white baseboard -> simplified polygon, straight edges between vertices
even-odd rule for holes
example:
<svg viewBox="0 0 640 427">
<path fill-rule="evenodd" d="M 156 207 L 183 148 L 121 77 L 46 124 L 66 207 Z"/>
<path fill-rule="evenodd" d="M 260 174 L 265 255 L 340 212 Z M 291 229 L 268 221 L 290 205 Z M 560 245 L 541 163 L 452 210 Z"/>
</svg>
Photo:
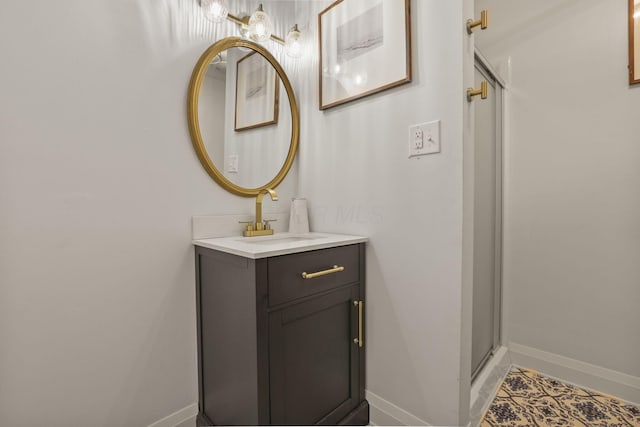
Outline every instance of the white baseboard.
<svg viewBox="0 0 640 427">
<path fill-rule="evenodd" d="M 196 416 L 198 412 L 198 403 L 194 403 L 169 415 L 149 425 L 148 427 L 175 427 Z"/>
<path fill-rule="evenodd" d="M 366 398 L 370 405 L 370 425 L 379 426 L 392 426 L 396 425 L 401 426 L 429 426 L 430 424 L 426 422 L 371 392 L 366 389 L 365 394 Z M 198 412 L 198 404 L 194 403 L 168 416 L 149 425 L 148 427 L 175 427 L 196 416 Z"/>
<path fill-rule="evenodd" d="M 530 368 L 563 381 L 585 388 L 590 389 L 612 395 L 636 405 L 640 402 L 640 377 L 630 375 L 584 362 L 515 343 L 509 343 L 512 364 L 525 368 Z"/>
<path fill-rule="evenodd" d="M 475 382 L 480 384 L 484 383 L 487 378 L 501 374 L 505 364 L 509 363 L 509 358 L 513 365 L 536 370 L 541 373 L 575 385 L 581 387 L 598 391 L 612 395 L 636 405 L 640 404 L 640 378 L 559 355 L 540 350 L 515 343 L 509 343 L 508 352 L 502 347 L 496 353 L 495 358 Z M 399 426 L 429 426 L 430 424 L 366 389 L 365 396 L 370 405 L 370 425 Z M 194 403 L 148 426 L 149 427 L 175 427 L 196 416 L 198 411 L 198 404 Z M 479 395 L 482 391 L 472 389 L 472 402 L 478 403 Z M 488 376 L 484 381 L 482 375 Z"/>
<path fill-rule="evenodd" d="M 387 426 L 429 426 L 430 424 L 375 394 L 365 389 L 365 396 L 370 406 L 370 425 Z"/>
</svg>

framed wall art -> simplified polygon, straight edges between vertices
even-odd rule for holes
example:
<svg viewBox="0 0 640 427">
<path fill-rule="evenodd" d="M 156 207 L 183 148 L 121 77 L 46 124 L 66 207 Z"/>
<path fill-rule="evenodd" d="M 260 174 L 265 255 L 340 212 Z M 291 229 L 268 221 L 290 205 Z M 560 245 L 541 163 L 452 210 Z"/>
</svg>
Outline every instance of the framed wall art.
<svg viewBox="0 0 640 427">
<path fill-rule="evenodd" d="M 237 61 L 236 84 L 235 120 L 235 131 L 242 131 L 278 123 L 279 98 L 279 81 L 275 70 L 267 60 L 257 52 L 252 52 Z"/>
<path fill-rule="evenodd" d="M 411 81 L 410 0 L 338 0 L 318 14 L 320 65 L 319 63 L 319 108 L 323 110 L 401 85 Z"/>
</svg>

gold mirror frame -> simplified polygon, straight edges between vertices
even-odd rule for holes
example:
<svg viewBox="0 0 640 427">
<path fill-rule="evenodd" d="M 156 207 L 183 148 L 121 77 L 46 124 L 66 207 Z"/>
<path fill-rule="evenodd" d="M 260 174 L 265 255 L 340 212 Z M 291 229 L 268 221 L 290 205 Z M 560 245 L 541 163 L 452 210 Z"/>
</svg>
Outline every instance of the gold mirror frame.
<svg viewBox="0 0 640 427">
<path fill-rule="evenodd" d="M 294 92 L 291 84 L 282 67 L 274 57 L 263 47 L 253 42 L 236 37 L 230 37 L 217 41 L 202 54 L 194 68 L 189 85 L 187 104 L 188 125 L 193 146 L 202 165 L 212 179 L 229 192 L 244 197 L 255 197 L 264 189 L 273 189 L 280 184 L 290 169 L 296 154 L 299 138 L 299 114 Z M 248 48 L 260 54 L 274 67 L 284 86 L 289 100 L 292 121 L 291 138 L 288 154 L 281 169 L 271 181 L 257 188 L 247 188 L 239 186 L 230 181 L 218 170 L 209 156 L 205 147 L 200 128 L 198 110 L 198 102 L 204 76 L 213 58 L 220 53 L 232 47 Z"/>
<path fill-rule="evenodd" d="M 636 25 L 636 23 L 640 18 L 634 18 L 635 10 L 635 4 L 638 1 L 628 0 L 629 28 L 629 85 L 640 84 L 640 69 L 636 69 L 635 66 L 640 56 L 640 45 L 636 45 L 635 41 L 638 37 L 636 33 L 640 32 L 640 24 Z"/>
</svg>

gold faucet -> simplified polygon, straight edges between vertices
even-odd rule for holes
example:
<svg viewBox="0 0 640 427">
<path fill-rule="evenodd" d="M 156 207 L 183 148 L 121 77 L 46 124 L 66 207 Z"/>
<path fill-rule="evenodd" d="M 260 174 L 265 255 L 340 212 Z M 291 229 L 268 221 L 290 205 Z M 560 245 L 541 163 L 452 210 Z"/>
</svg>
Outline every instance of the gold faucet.
<svg viewBox="0 0 640 427">
<path fill-rule="evenodd" d="M 245 237 L 251 237 L 267 235 L 271 235 L 275 232 L 270 226 L 269 221 L 263 221 L 262 216 L 262 201 L 265 194 L 269 194 L 273 201 L 278 201 L 278 194 L 273 189 L 265 189 L 260 191 L 256 199 L 256 213 L 255 224 L 251 223 L 248 223 L 243 233 Z"/>
</svg>

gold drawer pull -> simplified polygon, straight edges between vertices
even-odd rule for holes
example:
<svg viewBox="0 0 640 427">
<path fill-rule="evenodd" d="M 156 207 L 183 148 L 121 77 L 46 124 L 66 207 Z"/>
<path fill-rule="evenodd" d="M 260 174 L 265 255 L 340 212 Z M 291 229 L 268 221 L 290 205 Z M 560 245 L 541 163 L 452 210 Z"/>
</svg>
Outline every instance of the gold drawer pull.
<svg viewBox="0 0 640 427">
<path fill-rule="evenodd" d="M 335 273 L 344 271 L 346 267 L 335 265 L 334 264 L 333 268 L 322 271 L 312 273 L 308 273 L 304 272 L 301 274 L 303 279 L 309 279 Z"/>
<path fill-rule="evenodd" d="M 353 340 L 355 344 L 362 348 L 364 343 L 363 338 L 363 308 L 364 302 L 355 300 L 354 299 L 353 303 L 358 309 L 358 337 Z"/>
</svg>

